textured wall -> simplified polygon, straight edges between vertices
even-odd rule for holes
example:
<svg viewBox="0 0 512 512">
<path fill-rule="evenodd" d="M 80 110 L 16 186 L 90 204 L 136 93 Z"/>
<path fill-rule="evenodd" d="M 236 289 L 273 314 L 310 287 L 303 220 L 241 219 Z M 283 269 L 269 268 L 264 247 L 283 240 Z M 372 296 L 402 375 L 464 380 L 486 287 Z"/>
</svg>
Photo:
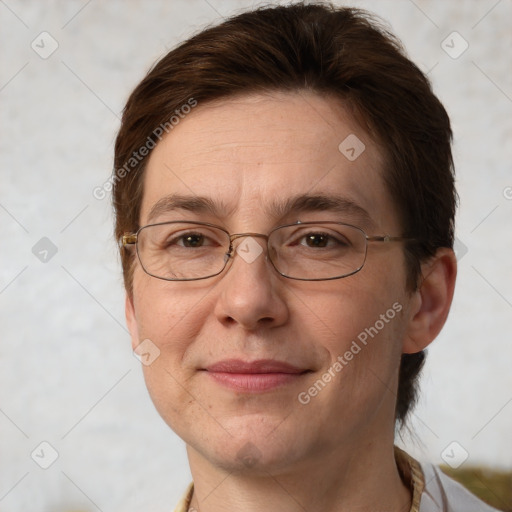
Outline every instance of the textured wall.
<svg viewBox="0 0 512 512">
<path fill-rule="evenodd" d="M 0 272 L 0 511 L 100 511 L 170 510 L 190 478 L 183 445 L 158 417 L 146 392 L 138 362 L 132 355 L 124 320 L 120 270 L 112 237 L 110 201 L 96 199 L 91 192 L 108 178 L 112 164 L 113 142 L 124 100 L 153 61 L 197 29 L 252 4 L 248 1 L 209 0 L 137 1 L 7 1 L 0 1 L 0 107 L 1 111 L 0 182 L 1 261 Z M 510 69 L 512 53 L 512 1 L 380 0 L 354 3 L 382 14 L 403 41 L 411 56 L 431 76 L 435 89 L 451 115 L 455 134 L 455 153 L 461 202 L 457 229 L 460 270 L 455 299 L 447 326 L 431 348 L 423 381 L 423 395 L 412 421 L 418 440 L 405 439 L 405 445 L 419 457 L 437 461 L 475 463 L 512 468 L 512 344 L 510 340 L 512 313 L 511 220 L 512 208 L 512 87 Z"/>
</svg>

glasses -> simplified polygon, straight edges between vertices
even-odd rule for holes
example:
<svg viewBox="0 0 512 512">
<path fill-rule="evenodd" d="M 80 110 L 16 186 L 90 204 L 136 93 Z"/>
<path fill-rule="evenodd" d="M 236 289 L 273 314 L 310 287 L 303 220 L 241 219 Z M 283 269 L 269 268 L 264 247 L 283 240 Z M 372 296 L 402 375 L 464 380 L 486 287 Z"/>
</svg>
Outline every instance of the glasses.
<svg viewBox="0 0 512 512">
<path fill-rule="evenodd" d="M 206 279 L 220 274 L 234 256 L 233 240 L 244 237 L 252 237 L 252 241 L 238 245 L 236 253 L 248 263 L 254 261 L 264 250 L 254 238 L 266 239 L 267 258 L 281 276 L 295 280 L 314 281 L 340 279 L 354 274 L 362 269 L 366 260 L 368 242 L 385 242 L 411 241 L 415 239 L 398 236 L 369 236 L 360 228 L 340 222 L 298 222 L 274 228 L 268 235 L 257 233 L 243 233 L 231 234 L 221 227 L 205 222 L 173 221 L 142 226 L 136 233 L 125 233 L 119 242 L 126 248 L 135 245 L 140 264 L 146 273 L 156 278 L 171 281 L 188 281 Z"/>
</svg>

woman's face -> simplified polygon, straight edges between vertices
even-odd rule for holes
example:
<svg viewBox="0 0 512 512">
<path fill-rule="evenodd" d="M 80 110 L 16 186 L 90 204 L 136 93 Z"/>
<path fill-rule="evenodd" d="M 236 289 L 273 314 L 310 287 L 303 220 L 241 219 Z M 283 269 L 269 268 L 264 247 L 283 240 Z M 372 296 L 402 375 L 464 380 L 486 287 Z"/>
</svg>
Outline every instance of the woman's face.
<svg viewBox="0 0 512 512">
<path fill-rule="evenodd" d="M 127 313 L 134 349 L 144 340 L 159 351 L 159 356 L 143 369 L 149 392 L 162 418 L 187 444 L 191 455 L 230 470 L 249 466 L 279 472 L 294 464 L 315 460 L 367 437 L 376 440 L 393 432 L 398 368 L 410 312 L 410 297 L 405 288 L 405 270 L 401 244 L 370 243 L 364 268 L 350 277 L 328 281 L 299 281 L 281 277 L 267 260 L 264 238 L 246 237 L 234 241 L 234 259 L 219 276 L 197 281 L 171 282 L 151 277 L 136 263 L 132 296 L 127 299 Z M 154 148 L 146 167 L 140 225 L 178 220 L 211 222 L 233 233 L 269 233 L 274 227 L 298 221 L 339 221 L 362 227 L 368 235 L 401 235 L 395 208 L 383 182 L 383 158 L 378 148 L 343 106 L 331 98 L 305 92 L 246 96 L 197 106 Z M 177 209 L 172 203 L 179 196 L 183 199 L 206 198 L 215 208 L 199 207 L 204 201 L 191 201 Z M 325 196 L 338 203 L 338 208 L 323 207 L 317 196 Z M 290 210 L 286 208 L 301 195 L 315 197 Z"/>
</svg>

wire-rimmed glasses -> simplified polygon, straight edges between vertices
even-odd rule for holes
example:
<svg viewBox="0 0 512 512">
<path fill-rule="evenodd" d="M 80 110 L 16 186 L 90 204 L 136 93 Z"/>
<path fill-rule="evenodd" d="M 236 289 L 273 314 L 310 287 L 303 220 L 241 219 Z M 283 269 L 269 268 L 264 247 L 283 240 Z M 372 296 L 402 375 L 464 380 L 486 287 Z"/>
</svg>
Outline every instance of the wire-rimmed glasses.
<svg viewBox="0 0 512 512">
<path fill-rule="evenodd" d="M 171 281 L 188 281 L 206 279 L 221 274 L 234 255 L 233 241 L 243 237 L 262 238 L 266 240 L 266 256 L 274 268 L 281 276 L 292 279 L 308 281 L 316 281 L 338 279 L 353 275 L 362 269 L 366 260 L 368 242 L 384 242 L 411 241 L 415 239 L 400 236 L 378 235 L 368 236 L 363 229 L 349 224 L 331 221 L 298 222 L 277 227 L 267 234 L 255 233 L 241 233 L 231 234 L 222 227 L 205 222 L 171 221 L 143 226 L 136 233 L 125 233 L 119 242 L 126 248 L 135 245 L 141 266 L 146 273 L 156 278 Z M 251 251 L 259 250 L 253 243 Z"/>
</svg>

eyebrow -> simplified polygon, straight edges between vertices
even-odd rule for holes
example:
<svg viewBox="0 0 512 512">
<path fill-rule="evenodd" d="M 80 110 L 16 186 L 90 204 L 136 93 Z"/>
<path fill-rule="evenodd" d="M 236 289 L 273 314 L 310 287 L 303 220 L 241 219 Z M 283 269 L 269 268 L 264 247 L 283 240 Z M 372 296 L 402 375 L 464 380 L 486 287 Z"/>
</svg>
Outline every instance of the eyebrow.
<svg viewBox="0 0 512 512">
<path fill-rule="evenodd" d="M 172 194 L 162 198 L 155 203 L 148 214 L 148 222 L 152 221 L 161 215 L 178 210 L 183 210 L 201 214 L 210 214 L 216 216 L 220 216 L 220 212 L 228 210 L 227 205 L 217 203 L 208 197 L 198 196 L 192 196 L 176 194 Z"/>
<path fill-rule="evenodd" d="M 272 201 L 264 210 L 273 217 L 280 218 L 292 214 L 316 212 L 332 212 L 351 216 L 368 225 L 373 226 L 374 222 L 368 212 L 360 205 L 348 198 L 340 196 L 320 193 L 321 194 L 303 194 L 291 197 L 283 201 Z M 209 214 L 219 218 L 225 217 L 234 209 L 223 202 L 217 202 L 208 197 L 177 194 L 172 194 L 162 198 L 155 203 L 149 212 L 148 219 L 148 224 L 161 215 L 180 210 L 187 211 L 198 214 Z"/>
</svg>

